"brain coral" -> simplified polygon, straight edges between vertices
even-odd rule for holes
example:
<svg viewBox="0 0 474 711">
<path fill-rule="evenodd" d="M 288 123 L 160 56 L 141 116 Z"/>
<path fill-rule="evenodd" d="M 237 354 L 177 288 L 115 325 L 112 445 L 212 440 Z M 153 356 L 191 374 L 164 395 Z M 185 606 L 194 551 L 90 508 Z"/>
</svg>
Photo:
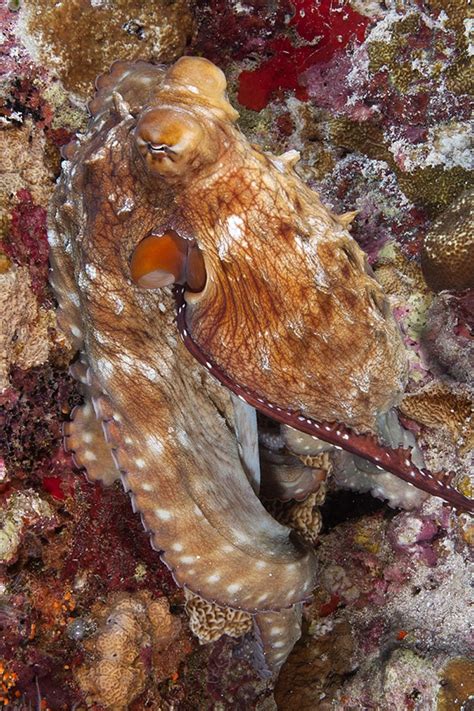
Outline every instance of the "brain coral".
<svg viewBox="0 0 474 711">
<path fill-rule="evenodd" d="M 220 606 L 210 601 L 208 601 L 186 590 L 186 610 L 188 614 L 191 629 L 201 641 L 205 643 L 215 641 L 225 634 L 232 637 L 239 637 L 250 631 L 252 627 L 252 619 L 251 615 L 243 611 Z"/>
<path fill-rule="evenodd" d="M 135 594 L 117 593 L 110 596 L 107 604 L 98 603 L 93 610 L 98 628 L 97 632 L 85 641 L 86 660 L 76 671 L 76 680 L 89 702 L 102 704 L 105 708 L 117 711 L 128 708 L 130 704 L 144 689 L 151 670 L 155 678 L 161 679 L 160 669 L 155 668 L 154 662 L 162 659 L 156 655 L 168 648 L 178 638 L 181 628 L 180 621 L 170 613 L 168 601 L 164 597 L 154 601 L 148 592 L 141 591 Z M 148 665 L 145 661 L 148 648 L 152 653 L 152 660 Z"/>
</svg>

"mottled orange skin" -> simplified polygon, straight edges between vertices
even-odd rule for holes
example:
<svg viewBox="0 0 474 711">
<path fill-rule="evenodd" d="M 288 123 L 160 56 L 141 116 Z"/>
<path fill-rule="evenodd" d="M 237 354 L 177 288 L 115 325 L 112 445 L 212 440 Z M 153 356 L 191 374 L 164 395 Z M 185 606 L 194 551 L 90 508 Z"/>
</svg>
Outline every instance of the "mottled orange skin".
<svg viewBox="0 0 474 711">
<path fill-rule="evenodd" d="M 365 256 L 347 231 L 347 217 L 333 215 L 296 174 L 290 161 L 272 156 L 251 145 L 234 126 L 235 114 L 223 110 L 225 82 L 202 88 L 197 102 L 195 93 L 181 89 L 175 92 L 176 67 L 180 68 L 180 82 L 185 68 L 197 60 L 180 59 L 154 98 L 157 108 L 147 109 L 134 132 L 145 178 L 155 185 L 166 184 L 172 187 L 175 206 L 169 223 L 196 240 L 203 254 L 208 280 L 202 293 L 187 296 L 186 320 L 192 339 L 231 379 L 285 410 L 299 411 L 317 420 L 340 421 L 360 431 L 375 430 L 376 417 L 394 405 L 405 385 L 406 356 L 398 328 L 384 294 L 368 266 Z M 153 145 L 166 144 L 171 152 L 171 161 L 164 155 L 152 156 L 142 148 L 151 140 Z M 201 75 L 221 75 L 215 66 L 206 63 L 201 65 Z"/>
<path fill-rule="evenodd" d="M 317 578 L 314 552 L 273 519 L 261 505 L 244 470 L 235 435 L 236 425 L 229 393 L 215 382 L 206 370 L 233 389 L 236 384 L 254 394 L 247 400 L 267 413 L 279 408 L 280 422 L 291 412 L 291 425 L 318 437 L 328 429 L 327 421 L 338 421 L 360 431 L 375 430 L 377 417 L 397 402 L 405 377 L 405 355 L 398 330 L 382 292 L 366 264 L 365 257 L 346 230 L 351 216 L 333 216 L 293 172 L 291 155 L 274 158 L 251 146 L 233 125 L 237 115 L 225 97 L 225 75 L 205 59 L 183 58 L 167 71 L 153 65 L 118 63 L 99 81 L 88 132 L 77 145 L 65 149 L 66 162 L 50 211 L 51 278 L 59 303 L 58 320 L 81 354 L 73 369 L 83 388 L 86 402 L 66 429 L 66 444 L 90 478 L 111 482 L 119 473 L 157 549 L 179 584 L 208 600 L 253 614 L 268 668 L 278 670 L 300 633 L 301 602 L 309 596 Z M 197 244 L 205 266 L 205 287 L 198 292 L 187 291 L 177 318 L 170 289 L 143 289 L 133 282 L 133 257 L 139 258 L 144 239 L 171 231 L 189 242 L 188 257 Z M 355 445 L 343 426 L 333 425 L 327 439 L 384 464 L 408 479 L 421 475 L 403 449 L 396 454 L 375 445 L 370 437 L 354 435 Z"/>
</svg>

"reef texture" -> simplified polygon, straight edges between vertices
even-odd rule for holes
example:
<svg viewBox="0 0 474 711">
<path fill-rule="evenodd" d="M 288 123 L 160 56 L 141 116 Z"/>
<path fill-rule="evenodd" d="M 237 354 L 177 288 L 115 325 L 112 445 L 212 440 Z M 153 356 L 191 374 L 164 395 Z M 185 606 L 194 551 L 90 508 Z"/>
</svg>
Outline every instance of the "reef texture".
<svg viewBox="0 0 474 711">
<path fill-rule="evenodd" d="M 84 452 L 111 456 L 108 447 L 83 448 L 88 412 L 82 397 L 89 392 L 100 405 L 93 382 L 78 384 L 67 373 L 79 336 L 60 331 L 47 278 L 46 208 L 60 170 L 59 149 L 87 126 L 85 100 L 91 98 L 95 75 L 108 70 L 113 60 L 173 61 L 183 53 L 205 56 L 226 72 L 231 103 L 240 113 L 240 127 L 251 142 L 270 152 L 300 151 L 297 173 L 339 215 L 357 210 L 350 232 L 365 252 L 399 324 L 408 360 L 408 380 L 403 399 L 398 399 L 400 421 L 416 435 L 427 468 L 452 473 L 457 490 L 471 498 L 472 429 L 473 309 L 469 284 L 466 198 L 472 164 L 468 128 L 472 67 L 467 4 L 462 2 L 398 4 L 296 0 L 265 3 L 199 0 L 195 3 L 152 3 L 144 10 L 126 1 L 112 11 L 109 2 L 11 3 L 0 10 L 2 71 L 0 105 L 2 164 L 0 168 L 0 279 L 6 308 L 1 308 L 0 489 L 2 498 L 0 592 L 0 701 L 10 708 L 93 708 L 265 709 L 278 708 L 350 709 L 356 708 L 460 710 L 472 703 L 472 649 L 468 631 L 468 549 L 474 542 L 472 520 L 384 473 L 379 476 L 362 461 L 300 437 L 259 415 L 262 506 L 257 515 L 280 533 L 294 527 L 310 547 L 318 572 L 312 597 L 302 606 L 302 637 L 274 682 L 258 675 L 267 664 L 259 651 L 279 622 L 224 605 L 179 591 L 117 483 L 116 468 L 87 467 L 90 480 L 108 478 L 108 488 L 83 478 Z M 168 362 L 179 412 L 172 415 L 170 441 L 176 441 L 191 408 L 178 393 L 191 393 L 193 432 L 207 432 L 206 441 L 179 442 L 180 467 L 199 472 L 220 453 L 238 475 L 255 514 L 258 469 L 255 464 L 255 424 L 169 334 L 176 333 L 171 296 L 161 293 L 158 318 L 167 326 L 159 338 L 180 355 Z M 132 389 L 157 365 L 141 350 L 122 360 L 122 376 Z M 377 492 L 392 505 L 418 509 L 400 512 L 356 490 Z M 111 100 L 95 108 L 98 126 L 115 107 Z M 61 432 L 63 423 L 71 445 L 83 445 L 73 455 L 63 452 Z M 110 216 L 127 196 L 111 189 Z M 290 619 L 282 617 L 287 630 L 300 622 L 297 604 Z M 283 579 L 264 588 L 274 595 L 289 586 Z M 140 305 L 152 302 L 152 293 L 138 289 Z M 190 635 L 185 605 L 202 645 Z M 73 373 L 84 380 L 85 368 L 76 362 Z M 215 490 L 207 491 L 203 507 L 211 506 Z M 118 234 L 127 210 L 112 223 Z M 132 114 L 143 102 L 143 92 L 136 105 L 127 97 Z M 164 626 L 153 626 L 155 610 Z M 136 460 L 150 456 L 142 448 Z M 119 293 L 111 308 L 120 309 Z M 109 86 L 102 84 L 102 103 Z"/>
<path fill-rule="evenodd" d="M 98 703 L 105 708 L 116 709 L 127 709 L 133 700 L 144 691 L 148 677 L 152 677 L 149 687 L 156 686 L 163 680 L 175 674 L 182 658 L 186 653 L 186 641 L 181 635 L 181 622 L 170 613 L 168 601 L 163 598 L 153 600 L 148 592 L 139 592 L 134 595 L 115 592 L 105 604 L 99 603 L 92 608 L 92 616 L 89 622 L 90 628 L 97 630 L 84 641 L 85 661 L 75 672 L 75 677 L 89 704 Z"/>
</svg>

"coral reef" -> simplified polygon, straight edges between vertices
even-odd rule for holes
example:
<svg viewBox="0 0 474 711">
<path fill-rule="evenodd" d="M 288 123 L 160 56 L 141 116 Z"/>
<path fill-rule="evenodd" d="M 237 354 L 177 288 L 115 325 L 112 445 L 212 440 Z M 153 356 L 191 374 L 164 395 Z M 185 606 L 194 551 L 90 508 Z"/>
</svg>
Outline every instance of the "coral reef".
<svg viewBox="0 0 474 711">
<path fill-rule="evenodd" d="M 54 511 L 47 501 L 41 499 L 33 490 L 15 491 L 9 496 L 3 497 L 0 518 L 0 566 L 11 565 L 18 557 L 23 540 L 29 531 L 38 533 L 55 527 L 58 522 L 54 515 Z"/>
<path fill-rule="evenodd" d="M 365 494 L 340 491 L 335 476 L 327 480 L 328 498 L 320 510 L 311 500 L 286 502 L 276 514 L 302 520 L 312 541 L 316 539 L 320 581 L 304 608 L 303 635 L 275 684 L 257 678 L 246 635 L 198 645 L 190 639 L 184 601 L 120 488 L 88 483 L 61 446 L 61 425 L 83 397 L 67 372 L 73 349 L 57 328 L 47 278 L 44 213 L 60 169 L 60 148 L 88 124 L 84 101 L 90 98 L 95 77 L 115 60 L 173 61 L 185 51 L 217 62 L 229 78 L 229 93 L 249 140 L 276 154 L 292 148 L 302 152 L 298 172 L 336 213 L 358 210 L 351 229 L 392 303 L 409 355 L 408 395 L 398 405 L 404 424 L 417 434 L 427 464 L 436 470 L 452 471 L 463 493 L 473 495 L 469 472 L 472 465 L 471 384 L 474 364 L 472 291 L 429 291 L 419 263 L 431 289 L 463 288 L 468 259 L 462 196 L 471 183 L 467 123 L 471 113 L 472 57 L 469 53 L 469 12 L 466 2 L 457 0 L 403 3 L 354 0 L 347 2 L 220 0 L 169 3 L 158 0 L 137 11 L 136 3 L 75 0 L 65 3 L 7 2 L 0 9 L 0 286 L 0 483 L 5 560 L 0 572 L 0 702 L 7 708 L 81 709 L 110 704 L 116 689 L 127 687 L 132 709 L 267 709 L 300 707 L 326 711 L 360 708 L 459 711 L 472 705 L 472 661 L 467 627 L 468 551 L 474 540 L 471 517 L 452 513 L 433 498 L 414 511 L 399 512 Z M 122 665 L 117 687 L 104 695 L 92 663 L 105 661 L 94 645 L 118 627 L 105 619 L 124 604 L 133 659 Z M 157 603 L 156 619 L 174 621 L 182 629 L 167 648 L 149 646 L 161 638 L 146 610 Z M 427 275 L 425 243 L 451 281 Z M 216 390 L 218 409 L 225 413 L 225 398 Z"/>
<path fill-rule="evenodd" d="M 46 310 L 39 305 L 31 286 L 31 280 L 26 267 L 19 267 L 11 266 L 4 273 L 0 273 L 0 392 L 4 391 L 9 385 L 9 374 L 12 366 L 17 366 L 25 370 L 42 364 L 47 361 L 52 344 L 49 329 L 54 328 L 56 324 L 54 314 L 51 310 Z M 44 289 L 45 282 L 41 285 Z"/>
</svg>

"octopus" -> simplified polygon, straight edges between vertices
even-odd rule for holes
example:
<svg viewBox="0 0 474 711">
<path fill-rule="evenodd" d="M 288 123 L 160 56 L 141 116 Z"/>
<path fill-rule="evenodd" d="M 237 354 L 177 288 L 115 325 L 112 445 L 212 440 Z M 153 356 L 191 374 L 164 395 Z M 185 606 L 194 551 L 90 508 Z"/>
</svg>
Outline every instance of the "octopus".
<svg viewBox="0 0 474 711">
<path fill-rule="evenodd" d="M 80 383 L 85 399 L 65 428 L 65 444 L 90 479 L 110 484 L 119 476 L 150 536 L 151 543 L 186 592 L 218 606 L 247 613 L 252 623 L 256 662 L 266 673 L 277 673 L 299 635 L 302 604 L 309 599 L 318 577 L 314 546 L 271 516 L 258 497 L 261 489 L 281 499 L 305 499 L 322 484 L 314 469 L 293 458 L 291 467 L 275 458 L 266 473 L 260 465 L 256 412 L 280 426 L 279 435 L 288 450 L 308 457 L 337 447 L 339 455 L 371 467 L 369 477 L 400 477 L 407 489 L 434 494 L 459 507 L 472 509 L 472 504 L 444 477 L 428 472 L 414 440 L 402 429 L 394 412 L 406 382 L 406 354 L 387 299 L 349 230 L 354 214 L 333 215 L 295 173 L 296 151 L 274 156 L 249 143 L 236 125 L 238 115 L 227 99 L 225 75 L 204 58 L 184 57 L 168 68 L 143 62 L 116 62 L 108 73 L 98 78 L 88 131 L 65 149 L 62 173 L 50 209 L 51 282 L 58 300 L 58 321 L 79 352 L 71 370 Z"/>
</svg>

